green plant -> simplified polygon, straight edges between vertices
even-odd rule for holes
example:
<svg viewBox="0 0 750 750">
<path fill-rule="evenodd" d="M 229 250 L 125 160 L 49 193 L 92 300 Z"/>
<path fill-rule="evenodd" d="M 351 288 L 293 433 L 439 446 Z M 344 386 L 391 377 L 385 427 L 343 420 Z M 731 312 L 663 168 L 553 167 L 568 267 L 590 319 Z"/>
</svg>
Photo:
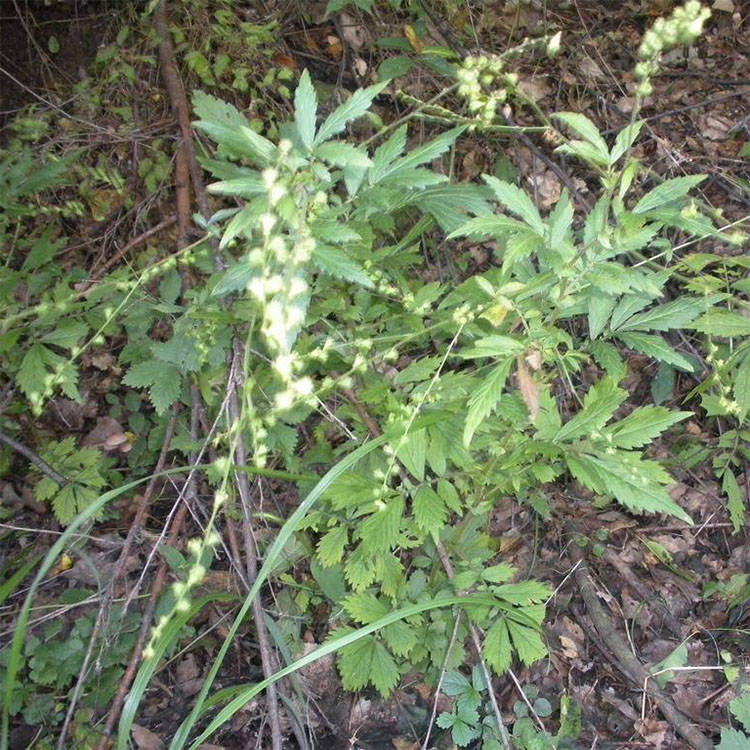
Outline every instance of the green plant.
<svg viewBox="0 0 750 750">
<path fill-rule="evenodd" d="M 58 618 L 44 625 L 39 636 L 31 635 L 23 645 L 24 670 L 21 675 L 21 687 L 14 692 L 8 710 L 11 716 L 20 714 L 27 725 L 43 727 L 47 738 L 40 747 L 52 747 L 51 736 L 53 728 L 63 720 L 67 693 L 73 686 L 82 666 L 94 622 L 94 616 L 85 615 L 75 619 L 70 626 L 66 627 L 64 618 Z M 94 711 L 107 705 L 114 695 L 136 639 L 140 617 L 137 613 L 129 613 L 123 619 L 115 607 L 104 637 L 109 645 L 97 655 L 95 668 L 90 671 L 85 680 L 80 712 L 76 719 L 82 739 L 87 739 L 93 748 L 99 735 L 85 724 L 86 717 L 91 717 Z M 81 591 L 69 591 L 58 603 L 62 606 L 82 601 L 93 592 Z M 7 665 L 11 656 L 10 648 L 0 650 L 0 685 L 5 689 Z"/>
<path fill-rule="evenodd" d="M 562 147 L 601 173 L 602 195 L 579 229 L 567 192 L 546 218 L 518 187 L 488 175 L 485 188 L 445 184 L 445 178 L 421 165 L 445 153 L 462 131 L 458 127 L 405 154 L 407 130 L 402 125 L 373 152 L 333 139 L 350 121 L 364 114 L 384 83 L 359 91 L 318 126 L 315 92 L 305 72 L 295 95 L 295 123 L 282 127 L 279 145 L 258 135 L 236 109 L 200 93 L 194 97 L 199 127 L 217 141 L 219 158 L 203 162 L 220 180 L 210 190 L 246 200 L 224 227 L 220 248 L 240 255 L 212 284 L 215 297 L 248 290 L 229 309 L 251 324 L 248 338 L 263 356 L 245 363 L 244 423 L 260 466 L 272 452 L 269 435 L 303 418 L 332 389 L 359 381 L 362 404 L 383 424 L 409 423 L 417 412 L 445 415 L 439 422 L 374 453 L 326 489 L 320 508 L 305 518 L 306 527 L 319 533 L 317 577 L 329 570 L 350 593 L 340 600 L 353 625 L 333 630 L 336 637 L 352 635 L 396 609 L 452 590 L 484 590 L 498 598 L 500 613 L 474 612 L 472 620 L 486 629 L 485 658 L 499 673 L 508 667 L 513 647 L 529 663 L 546 653 L 536 633 L 548 589 L 537 582 L 507 583 L 516 573 L 507 563 L 492 564 L 495 546 L 481 530 L 495 497 L 510 493 L 545 515 L 549 512 L 538 488 L 568 472 L 603 501 L 613 498 L 634 512 L 664 512 L 690 522 L 689 517 L 665 492 L 671 476 L 640 449 L 688 414 L 648 405 L 612 422 L 628 393 L 617 385 L 626 371 L 617 343 L 692 373 L 694 364 L 671 345 L 664 334 L 697 320 L 722 299 L 709 293 L 658 303 L 671 276 L 669 267 L 656 270 L 636 260 L 651 247 L 668 256 L 665 228 L 722 237 L 686 195 L 701 177 L 667 179 L 634 202 L 628 200 L 638 165 L 625 159 L 641 125 L 627 127 L 610 147 L 587 118 L 568 112 L 554 116 L 581 140 L 566 140 Z M 386 695 L 409 667 L 435 674 L 448 637 L 445 619 L 436 613 L 365 638 L 339 652 L 339 665 L 345 687 L 356 690 L 370 683 Z M 435 223 L 451 237 L 493 238 L 503 250 L 503 266 L 472 278 L 450 291 L 435 283 L 421 284 L 405 274 L 416 260 L 410 244 Z M 569 383 L 583 363 L 594 360 L 604 373 L 565 421 L 549 387 L 554 378 Z M 387 383 L 367 362 L 393 362 L 405 355 L 412 361 Z M 309 463 L 335 456 L 322 424 Z M 345 406 L 336 415 L 364 428 L 359 411 Z M 441 570 L 441 548 L 457 573 L 451 582 Z M 492 199 L 505 213 L 489 212 Z M 516 389 L 508 388 L 515 371 Z"/>
<path fill-rule="evenodd" d="M 198 448 L 180 411 L 194 387 L 220 424 L 227 390 L 238 395 L 238 411 L 213 443 L 222 457 L 205 471 L 216 495 L 204 538 L 191 542 L 189 561 L 169 553 L 182 579 L 161 604 L 159 619 L 121 719 L 118 747 L 124 749 L 148 682 L 190 618 L 219 597 L 194 593 L 211 560 L 220 513 L 234 514 L 233 474 L 242 471 L 296 481 L 303 500 L 273 541 L 261 545 L 264 563 L 217 654 L 190 714 L 173 738 L 171 750 L 197 746 L 263 688 L 323 655 L 336 653 L 344 688 L 390 694 L 405 673 L 416 669 L 433 685 L 447 668 L 444 690 L 455 697 L 455 710 L 439 717 L 458 745 L 480 738 L 491 749 L 498 729 L 483 707 L 484 679 L 465 677 L 467 639 L 473 626 L 483 633 L 482 659 L 500 674 L 517 658 L 527 665 L 547 655 L 541 628 L 550 588 L 510 566 L 487 527 L 496 503 L 517 500 L 542 520 L 567 510 L 548 501 L 550 483 L 568 481 L 599 505 L 616 502 L 632 513 L 666 513 L 691 524 L 692 518 L 664 489 L 673 479 L 649 447 L 691 413 L 667 408 L 677 376 L 700 378 L 702 350 L 713 372 L 693 390 L 709 415 L 735 420 L 714 458 L 737 530 L 744 514 L 735 472 L 746 452 L 748 350 L 742 265 L 717 255 L 703 265 L 721 267 L 716 282 L 693 276 L 703 259 L 679 252 L 697 237 L 739 245 L 745 236 L 719 230 L 692 193 L 702 176 L 651 179 L 630 155 L 643 123 L 636 118 L 609 143 L 584 115 L 561 111 L 539 124 L 601 181 L 591 209 L 565 192 L 546 216 L 520 186 L 488 174 L 480 185 L 454 183 L 435 163 L 448 157 L 467 128 L 495 126 L 497 101 L 523 102 L 503 61 L 470 59 L 450 73 L 461 80 L 444 91 L 467 98 L 468 115 L 442 108 L 439 121 L 459 124 L 415 147 L 407 123 L 382 127 L 358 146 L 341 136 L 353 121 L 367 116 L 388 81 L 357 91 L 325 117 L 318 117 L 318 92 L 305 71 L 293 95 L 294 121 L 261 129 L 233 105 L 198 91 L 193 98 L 197 127 L 213 142 L 200 153 L 201 164 L 216 180 L 209 190 L 229 203 L 199 224 L 219 247 L 215 256 L 206 241 L 155 264 L 151 247 L 135 260 L 138 277 L 118 271 L 90 295 L 74 293 L 75 270 L 51 287 L 53 251 L 42 252 L 47 282 L 38 282 L 31 308 L 11 304 L 3 357 L 35 410 L 58 388 L 77 399 L 75 360 L 85 348 L 117 337 L 126 394 L 109 393 L 111 409 L 127 415 L 136 437 L 128 462 L 142 474 L 160 446 L 169 416 L 177 415 L 175 449 L 188 454 Z M 300 587 L 300 610 L 316 598 L 333 601 L 328 642 L 259 684 L 234 686 L 208 697 L 219 668 L 262 586 L 283 568 L 279 582 Z M 73 521 L 59 543 L 135 482 L 94 498 L 104 482 L 95 458 L 70 440 L 51 445 L 48 458 L 73 479 L 54 502 L 63 521 Z M 502 264 L 467 278 L 432 278 L 422 266 L 451 248 L 451 263 L 462 265 L 454 244 L 493 241 Z M 625 386 L 630 351 L 645 355 L 659 373 L 652 404 L 633 409 Z M 554 738 L 538 731 L 520 707 L 512 733 L 519 748 L 557 747 L 577 734 L 574 708 L 563 702 L 571 723 Z M 9 658 L 5 728 L 16 675 L 23 670 L 21 648 L 36 577 Z M 229 80 L 226 61 L 209 64 L 210 44 L 186 62 L 205 83 Z M 309 566 L 280 567 L 294 544 L 313 553 Z M 241 436 L 253 465 L 236 468 L 231 460 Z M 144 180 L 160 177 L 162 157 L 142 166 Z M 43 478 L 36 492 L 43 498 L 59 491 Z M 690 330 L 695 350 L 684 347 L 676 334 Z M 99 172 L 100 182 L 118 186 L 116 172 Z M 182 262 L 196 272 L 188 285 L 180 274 Z M 33 340 L 20 330 L 26 318 L 36 330 Z M 32 283 L 32 271 L 21 268 L 14 277 Z M 24 206 L 12 190 L 10 206 Z"/>
<path fill-rule="evenodd" d="M 452 739 L 456 746 L 463 747 L 480 738 L 483 750 L 498 750 L 501 746 L 497 728 L 489 707 L 484 705 L 484 700 L 487 686 L 480 668 L 475 666 L 472 670 L 471 681 L 461 672 L 455 671 L 445 674 L 441 683 L 441 691 L 454 699 L 453 709 L 449 712 L 442 712 L 437 719 L 437 725 L 444 729 L 450 729 Z M 480 709 L 484 712 L 480 716 Z"/>
<path fill-rule="evenodd" d="M 99 450 L 91 448 L 76 449 L 74 438 L 70 437 L 58 442 L 51 442 L 46 445 L 40 455 L 43 460 L 61 473 L 67 481 L 61 487 L 55 479 L 45 475 L 39 476 L 34 487 L 34 495 L 38 500 L 51 502 L 56 517 L 62 524 L 67 524 L 97 498 L 107 481 L 101 472 L 112 464 L 111 460 L 104 459 Z"/>
</svg>

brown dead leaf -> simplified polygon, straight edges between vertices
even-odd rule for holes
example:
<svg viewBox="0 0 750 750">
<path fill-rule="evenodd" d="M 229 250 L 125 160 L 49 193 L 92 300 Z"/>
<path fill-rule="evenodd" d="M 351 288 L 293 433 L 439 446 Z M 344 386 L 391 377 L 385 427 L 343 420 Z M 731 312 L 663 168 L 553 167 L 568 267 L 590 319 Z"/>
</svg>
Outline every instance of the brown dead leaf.
<svg viewBox="0 0 750 750">
<path fill-rule="evenodd" d="M 391 741 L 395 750 L 419 750 L 420 744 L 400 738 L 393 738 Z"/>
<path fill-rule="evenodd" d="M 535 103 L 552 93 L 552 89 L 545 77 L 538 75 L 527 75 L 520 78 L 517 85 L 519 90 Z"/>
<path fill-rule="evenodd" d="M 533 349 L 527 354 L 525 358 L 526 362 L 531 368 L 535 372 L 540 370 L 542 363 L 542 358 L 541 351 L 537 349 Z"/>
<path fill-rule="evenodd" d="M 108 352 L 97 350 L 90 355 L 89 362 L 97 369 L 103 371 L 113 371 L 117 374 L 121 371 L 114 356 L 114 355 Z"/>
<path fill-rule="evenodd" d="M 704 137 L 714 141 L 723 141 L 729 137 L 729 131 L 733 128 L 733 123 L 729 118 L 710 114 L 703 119 L 701 132 Z"/>
<path fill-rule="evenodd" d="M 132 735 L 135 743 L 139 750 L 163 750 L 164 744 L 162 740 L 155 734 L 148 729 L 139 725 L 134 724 L 132 728 Z"/>
<path fill-rule="evenodd" d="M 532 421 L 536 419 L 539 413 L 540 405 L 538 386 L 530 374 L 523 357 L 519 355 L 516 360 L 517 364 L 517 384 L 522 398 L 529 411 Z"/>
<path fill-rule="evenodd" d="M 404 34 L 415 52 L 421 54 L 425 46 L 411 25 L 406 25 L 404 28 Z"/>
<path fill-rule="evenodd" d="M 113 448 L 121 444 L 127 440 L 122 426 L 116 419 L 107 416 L 97 418 L 96 425 L 82 440 L 82 447 L 109 448 Z"/>
<path fill-rule="evenodd" d="M 646 719 L 645 721 L 636 723 L 635 728 L 647 743 L 656 750 L 660 750 L 664 745 L 669 727 L 669 724 L 665 721 L 660 721 L 653 719 Z"/>
<path fill-rule="evenodd" d="M 579 655 L 578 649 L 576 643 L 571 639 L 566 636 L 560 636 L 559 639 L 562 653 L 566 658 L 571 659 L 577 658 Z"/>
<path fill-rule="evenodd" d="M 605 74 L 596 61 L 589 57 L 585 57 L 579 65 L 579 69 L 585 79 L 600 79 L 605 77 Z"/>
<path fill-rule="evenodd" d="M 558 202 L 560 196 L 562 187 L 560 182 L 552 170 L 548 170 L 543 173 L 536 175 L 534 179 L 539 206 L 544 209 L 547 209 Z"/>
<path fill-rule="evenodd" d="M 356 53 L 365 45 L 368 40 L 368 35 L 366 31 L 356 20 L 353 16 L 343 12 L 339 16 L 343 38 L 347 43 Z"/>
<path fill-rule="evenodd" d="M 190 653 L 177 664 L 176 671 L 177 684 L 184 696 L 189 697 L 200 691 L 203 681 L 200 677 L 199 669 L 194 654 Z"/>
<path fill-rule="evenodd" d="M 339 60 L 343 52 L 341 41 L 336 35 L 328 35 L 326 38 L 327 46 L 326 50 L 329 56 L 335 60 Z"/>
</svg>

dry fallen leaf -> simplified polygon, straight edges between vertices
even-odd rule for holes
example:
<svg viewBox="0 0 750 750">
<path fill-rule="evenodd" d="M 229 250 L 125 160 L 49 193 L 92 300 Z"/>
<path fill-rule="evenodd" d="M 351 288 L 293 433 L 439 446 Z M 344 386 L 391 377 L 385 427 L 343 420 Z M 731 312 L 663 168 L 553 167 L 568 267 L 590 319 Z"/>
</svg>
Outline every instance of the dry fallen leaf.
<svg viewBox="0 0 750 750">
<path fill-rule="evenodd" d="M 726 12 L 730 13 L 734 13 L 735 7 L 733 0 L 714 0 L 712 7 L 714 10 Z"/>
<path fill-rule="evenodd" d="M 343 38 L 356 53 L 364 46 L 367 41 L 368 37 L 366 30 L 358 23 L 354 17 L 346 13 L 341 13 L 339 17 L 342 31 Z"/>
<path fill-rule="evenodd" d="M 139 750 L 163 750 L 164 744 L 162 740 L 155 734 L 148 729 L 139 725 L 134 724 L 132 728 L 132 735 L 135 743 Z"/>
<path fill-rule="evenodd" d="M 532 101 L 537 102 L 541 99 L 550 94 L 552 90 L 545 77 L 537 75 L 527 75 L 520 78 L 517 85 L 520 90 Z"/>
<path fill-rule="evenodd" d="M 517 384 L 523 400 L 529 411 L 532 421 L 534 421 L 539 414 L 540 404 L 538 386 L 531 376 L 528 370 L 523 357 L 519 355 L 517 358 Z"/>
</svg>

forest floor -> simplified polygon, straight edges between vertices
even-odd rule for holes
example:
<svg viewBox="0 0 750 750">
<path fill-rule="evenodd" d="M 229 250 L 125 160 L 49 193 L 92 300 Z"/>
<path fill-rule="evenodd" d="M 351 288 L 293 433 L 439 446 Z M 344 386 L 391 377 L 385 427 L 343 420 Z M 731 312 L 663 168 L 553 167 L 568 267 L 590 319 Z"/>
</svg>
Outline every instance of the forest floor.
<svg viewBox="0 0 750 750">
<path fill-rule="evenodd" d="M 495 681 L 497 700 L 509 722 L 520 709 L 518 683 L 533 687 L 533 699 L 569 696 L 582 708 L 581 748 L 682 748 L 674 727 L 626 676 L 574 580 L 583 570 L 594 583 L 609 622 L 643 663 L 657 664 L 684 642 L 686 669 L 672 673 L 668 688 L 674 705 L 708 736 L 728 723 L 728 703 L 736 696 L 721 670 L 721 653 L 748 659 L 750 544 L 747 527 L 733 535 L 724 493 L 711 468 L 710 457 L 720 440 L 721 421 L 696 410 L 685 428 L 707 451 L 689 462 L 681 446 L 658 440 L 650 453 L 669 463 L 676 481 L 668 491 L 696 519 L 696 527 L 586 504 L 571 485 L 559 485 L 550 491 L 551 520 L 544 521 L 509 497 L 493 510 L 488 530 L 517 569 L 555 586 L 544 629 L 550 657 Z M 553 59 L 518 60 L 519 87 L 543 112 L 572 111 L 586 114 L 606 136 L 628 124 L 633 106 L 632 70 L 640 38 L 661 8 L 647 2 L 425 2 L 414 12 L 376 3 L 371 13 L 350 4 L 326 18 L 324 2 L 233 3 L 228 0 L 170 0 L 168 6 L 183 84 L 232 100 L 250 119 L 272 124 L 291 115 L 289 92 L 304 67 L 325 90 L 351 90 L 374 81 L 379 69 L 398 77 L 374 107 L 382 121 L 395 121 L 409 109 L 408 96 L 426 101 L 442 88 L 436 73 L 412 61 L 426 46 L 493 54 L 549 28 L 562 31 L 561 55 Z M 173 147 L 180 135 L 151 41 L 150 20 L 131 4 L 5 2 L 0 9 L 0 145 L 44 125 L 35 149 L 86 150 L 86 162 L 100 174 L 74 196 L 83 210 L 65 219 L 69 239 L 62 264 L 83 269 L 94 281 L 140 252 L 158 253 L 176 242 Z M 720 0 L 699 44 L 670 54 L 642 113 L 647 123 L 635 155 L 661 176 L 706 173 L 700 196 L 727 224 L 747 217 L 750 200 L 750 2 Z M 26 710 L 36 700 L 45 716 L 12 721 L 10 749 L 53 747 L 97 617 L 103 583 L 116 576 L 111 602 L 135 597 L 138 611 L 147 608 L 158 566 L 145 565 L 174 510 L 180 481 L 165 480 L 154 487 L 146 519 L 138 517 L 133 497 L 95 524 L 44 580 L 31 611 L 32 636 L 53 648 L 37 651 L 34 679 L 26 684 Z M 436 693 L 418 674 L 406 675 L 392 697 L 343 693 L 333 660 L 305 668 L 300 683 L 310 702 L 281 712 L 286 747 L 421 749 Z M 128 467 L 134 429 L 117 397 L 122 372 L 116 357 L 104 347 L 86 352 L 80 361 L 80 400 L 57 396 L 37 415 L 12 410 L 2 418 L 15 422 L 33 452 L 46 440 L 74 437 L 78 445 L 105 450 L 115 467 Z M 468 133 L 457 143 L 451 160 L 452 178 L 466 183 L 486 173 L 506 176 L 531 192 L 542 213 L 555 204 L 565 186 L 584 204 L 595 191 L 596 175 L 559 156 L 543 138 Z M 227 611 L 219 601 L 191 623 L 193 635 L 161 666 L 139 714 L 132 740 L 140 750 L 161 750 L 187 713 L 226 625 Z M 0 467 L 0 587 L 22 560 L 45 555 L 63 528 L 47 506 L 34 499 L 25 460 L 6 447 Z M 203 748 L 270 747 L 265 700 L 256 698 Z M 106 716 L 137 638 L 139 621 L 123 622 L 107 644 L 113 669 L 104 704 L 90 706 L 97 721 Z M 260 675 L 258 646 L 247 633 L 219 675 L 223 686 Z M 656 370 L 650 358 L 632 353 L 624 386 L 634 407 L 650 400 Z M 497 263 L 492 244 L 461 241 L 449 248 L 457 264 L 473 274 Z M 298 501 L 294 486 L 270 478 L 260 488 L 270 515 L 287 518 Z M 0 649 L 10 644 L 25 590 L 21 588 L 0 606 Z M 587 562 L 571 546 L 562 518 L 574 518 L 581 532 L 602 542 Z M 203 592 L 239 591 L 230 567 L 218 565 L 200 585 Z M 329 611 L 323 605 L 305 621 L 302 647 L 323 641 Z M 669 401 L 680 407 L 696 383 L 680 376 Z M 119 553 L 133 523 L 141 527 L 124 561 Z M 435 126 L 422 122 L 410 136 L 417 141 L 435 134 Z M 158 460 L 158 444 L 142 447 L 141 465 Z M 194 536 L 202 519 L 187 518 L 179 538 Z M 737 484 L 747 503 L 750 475 L 746 462 Z M 75 738 L 73 725 L 65 747 L 95 747 Z M 450 736 L 433 735 L 434 747 L 450 748 Z M 12 397 L 12 387 L 0 377 L 4 406 Z M 271 520 L 257 531 L 267 537 L 275 529 Z M 536 124 L 519 109 L 516 122 Z M 224 54 L 227 62 L 218 74 L 214 63 Z M 709 239 L 695 250 L 715 252 Z M 557 720 L 538 717 L 551 729 Z"/>
</svg>

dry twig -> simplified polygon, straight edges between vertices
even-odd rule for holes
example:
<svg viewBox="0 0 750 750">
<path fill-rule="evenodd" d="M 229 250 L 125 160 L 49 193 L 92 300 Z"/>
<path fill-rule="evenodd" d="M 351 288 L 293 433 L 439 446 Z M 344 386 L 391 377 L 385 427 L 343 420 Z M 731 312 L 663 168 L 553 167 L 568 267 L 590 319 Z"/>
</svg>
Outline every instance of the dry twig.
<svg viewBox="0 0 750 750">
<path fill-rule="evenodd" d="M 649 672 L 637 657 L 633 654 L 626 641 L 618 632 L 604 608 L 599 601 L 594 583 L 585 560 L 584 552 L 575 542 L 569 545 L 569 554 L 576 567 L 574 575 L 586 607 L 588 615 L 601 638 L 613 655 L 619 668 L 638 688 L 642 689 L 655 703 L 676 732 L 695 750 L 713 750 L 713 744 L 675 705 L 671 698 L 656 685 Z M 576 530 L 570 526 L 569 533 L 574 536 L 578 535 Z"/>
</svg>

